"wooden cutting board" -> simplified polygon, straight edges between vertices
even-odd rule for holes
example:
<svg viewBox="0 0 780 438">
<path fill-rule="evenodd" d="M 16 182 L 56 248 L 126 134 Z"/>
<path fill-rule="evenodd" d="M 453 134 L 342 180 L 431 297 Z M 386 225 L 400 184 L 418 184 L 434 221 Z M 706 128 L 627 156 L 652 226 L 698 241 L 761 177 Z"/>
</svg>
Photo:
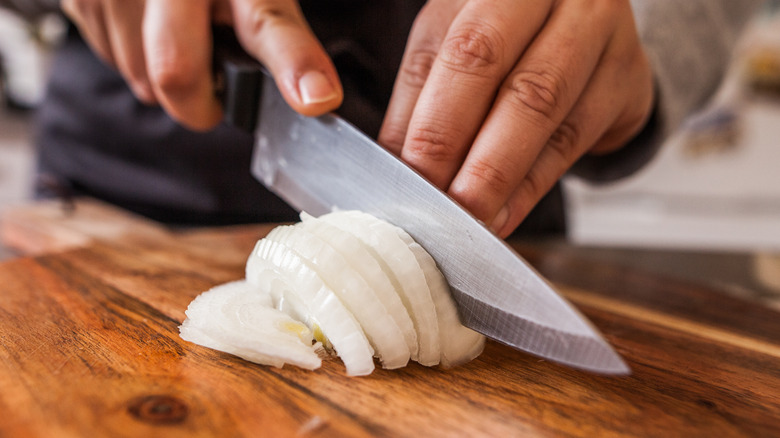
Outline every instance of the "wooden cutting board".
<svg viewBox="0 0 780 438">
<path fill-rule="evenodd" d="M 6 215 L 1 231 L 5 240 L 21 250 L 39 253 L 0 263 L 0 436 L 8 437 L 293 436 L 507 437 L 512 436 L 647 436 L 766 437 L 780 434 L 780 314 L 766 308 L 731 298 L 712 290 L 614 266 L 603 265 L 517 241 L 513 244 L 595 323 L 634 370 L 630 377 L 604 377 L 570 369 L 491 342 L 478 360 L 451 370 L 412 365 L 397 371 L 378 370 L 368 377 L 349 378 L 338 360 L 326 360 L 319 371 L 265 367 L 182 341 L 177 334 L 187 305 L 198 294 L 216 284 L 243 277 L 243 264 L 255 241 L 270 230 L 270 225 L 174 232 L 98 204 L 86 202 L 69 216 L 49 204 L 18 209 Z"/>
</svg>

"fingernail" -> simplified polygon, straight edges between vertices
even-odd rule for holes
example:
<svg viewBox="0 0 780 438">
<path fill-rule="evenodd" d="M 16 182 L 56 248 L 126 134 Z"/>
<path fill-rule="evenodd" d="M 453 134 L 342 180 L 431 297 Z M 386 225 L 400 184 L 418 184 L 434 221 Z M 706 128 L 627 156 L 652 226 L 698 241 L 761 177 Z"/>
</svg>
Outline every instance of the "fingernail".
<svg viewBox="0 0 780 438">
<path fill-rule="evenodd" d="M 506 224 L 509 218 L 509 209 L 504 205 L 499 212 L 493 220 L 490 227 L 496 234 L 499 234 Z"/>
<path fill-rule="evenodd" d="M 305 105 L 326 102 L 332 100 L 337 97 L 337 92 L 324 74 L 318 71 L 312 70 L 304 74 L 299 80 L 298 84 L 302 102 Z"/>
</svg>

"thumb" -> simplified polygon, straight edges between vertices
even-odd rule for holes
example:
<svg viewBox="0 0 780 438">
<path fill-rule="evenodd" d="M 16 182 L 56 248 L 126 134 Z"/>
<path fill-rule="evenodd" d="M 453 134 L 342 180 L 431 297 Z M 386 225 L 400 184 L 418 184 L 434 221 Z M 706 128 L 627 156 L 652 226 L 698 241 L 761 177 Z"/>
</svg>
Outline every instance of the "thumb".
<svg viewBox="0 0 780 438">
<path fill-rule="evenodd" d="M 295 0 L 232 0 L 234 28 L 241 43 L 246 51 L 263 63 L 275 79 L 277 85 L 288 104 L 296 111 L 304 115 L 311 116 L 321 115 L 337 108 L 343 100 L 343 91 L 334 66 L 324 49 L 312 32 Z"/>
</svg>

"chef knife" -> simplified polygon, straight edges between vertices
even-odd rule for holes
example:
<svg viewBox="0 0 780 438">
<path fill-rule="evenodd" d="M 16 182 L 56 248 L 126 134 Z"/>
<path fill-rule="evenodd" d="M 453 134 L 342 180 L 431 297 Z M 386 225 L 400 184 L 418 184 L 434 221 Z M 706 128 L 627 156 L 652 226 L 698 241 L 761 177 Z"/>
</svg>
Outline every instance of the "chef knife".
<svg viewBox="0 0 780 438">
<path fill-rule="evenodd" d="M 240 51 L 239 46 L 223 35 L 217 38 L 215 56 L 219 80 L 218 86 L 225 108 L 226 119 L 245 129 L 254 130 L 255 140 L 251 171 L 266 187 L 297 209 L 316 216 L 336 210 L 361 210 L 403 228 L 432 255 L 450 285 L 463 324 L 497 341 L 544 358 L 577 368 L 604 374 L 629 374 L 629 368 L 593 326 L 514 250 L 448 196 L 415 171 L 348 122 L 334 114 L 313 118 L 299 115 L 287 105 L 272 79 L 259 64 Z"/>
</svg>

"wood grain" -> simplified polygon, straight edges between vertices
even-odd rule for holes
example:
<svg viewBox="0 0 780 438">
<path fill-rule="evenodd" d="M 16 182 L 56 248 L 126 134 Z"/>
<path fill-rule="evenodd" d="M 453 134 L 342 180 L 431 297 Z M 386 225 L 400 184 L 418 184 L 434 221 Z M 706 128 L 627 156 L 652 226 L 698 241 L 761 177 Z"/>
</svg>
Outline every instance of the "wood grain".
<svg viewBox="0 0 780 438">
<path fill-rule="evenodd" d="M 544 275 L 552 278 L 559 284 L 587 291 L 596 291 L 601 295 L 622 302 L 630 303 L 641 308 L 696 321 L 754 338 L 759 338 L 769 342 L 777 342 L 780 331 L 780 322 L 777 311 L 718 291 L 709 286 L 675 278 L 662 276 L 646 271 L 613 264 L 595 263 L 585 258 L 573 256 L 564 248 L 545 248 L 525 242 L 512 242 L 516 249 Z"/>
<path fill-rule="evenodd" d="M 165 227 L 136 215 L 92 198 L 75 198 L 67 203 L 54 199 L 32 202 L 5 208 L 0 221 L 0 238 L 4 245 L 26 255 L 44 254 L 86 246 L 95 240 L 113 240 L 128 236 L 165 237 L 169 232 Z"/>
<path fill-rule="evenodd" d="M 81 248 L 13 260 L 0 265 L 0 437 L 103 436 L 323 436 L 346 437 L 379 436 L 473 437 L 550 436 L 585 437 L 622 436 L 776 437 L 780 420 L 780 319 L 775 311 L 742 302 L 733 313 L 703 307 L 706 301 L 716 307 L 735 304 L 727 297 L 696 286 L 565 257 L 517 245 L 594 323 L 632 367 L 633 375 L 619 378 L 599 376 L 567 368 L 489 341 L 481 357 L 451 371 L 415 365 L 394 371 L 378 370 L 364 379 L 347 377 L 339 360 L 325 360 L 322 368 L 313 372 L 260 366 L 180 340 L 177 329 L 189 301 L 207 287 L 243 276 L 243 264 L 255 240 L 271 228 L 267 225 L 147 235 L 122 233 L 113 239 L 92 239 Z"/>
</svg>

